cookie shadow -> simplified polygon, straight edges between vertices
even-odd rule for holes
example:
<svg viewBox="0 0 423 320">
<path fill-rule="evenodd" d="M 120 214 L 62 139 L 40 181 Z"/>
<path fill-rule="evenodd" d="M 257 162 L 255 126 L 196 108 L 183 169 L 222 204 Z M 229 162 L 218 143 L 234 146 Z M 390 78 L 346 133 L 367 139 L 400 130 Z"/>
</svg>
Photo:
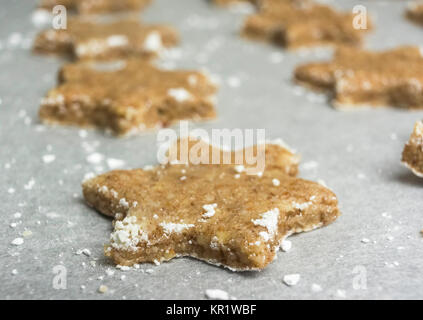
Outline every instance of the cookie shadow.
<svg viewBox="0 0 423 320">
<path fill-rule="evenodd" d="M 113 217 L 108 216 L 104 214 L 103 214 L 94 208 L 89 205 L 88 204 L 84 199 L 83 197 L 78 197 L 76 200 L 76 202 L 80 205 L 84 207 L 84 208 L 96 213 L 98 216 L 105 220 L 109 221 L 113 221 Z"/>
<path fill-rule="evenodd" d="M 403 184 L 406 184 L 412 186 L 419 187 L 423 188 L 423 178 L 421 178 L 413 174 L 412 172 L 408 171 L 401 171 L 403 172 L 399 173 L 395 176 L 395 180 Z"/>
</svg>

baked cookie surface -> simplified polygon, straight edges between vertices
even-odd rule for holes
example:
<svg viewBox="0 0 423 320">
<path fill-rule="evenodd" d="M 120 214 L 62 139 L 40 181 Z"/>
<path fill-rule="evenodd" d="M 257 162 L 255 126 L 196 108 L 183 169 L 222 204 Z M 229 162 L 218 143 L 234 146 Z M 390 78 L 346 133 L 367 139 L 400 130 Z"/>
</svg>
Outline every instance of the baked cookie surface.
<svg viewBox="0 0 423 320">
<path fill-rule="evenodd" d="M 259 12 L 248 17 L 244 24 L 242 34 L 249 38 L 271 42 L 289 48 L 329 45 L 346 45 L 357 46 L 361 44 L 363 37 L 370 27 L 370 21 L 368 24 L 368 29 L 354 29 L 353 22 L 354 17 L 352 13 L 345 13 L 339 12 L 326 5 L 313 3 L 312 1 L 300 0 L 263 0 L 259 2 Z"/>
<path fill-rule="evenodd" d="M 203 120 L 215 117 L 215 109 L 212 99 L 216 88 L 206 75 L 200 72 L 192 71 L 172 71 L 160 70 L 141 58 L 129 58 L 131 59 L 102 62 L 84 61 L 68 64 L 63 67 L 59 75 L 60 83 L 57 88 L 50 90 L 42 102 L 39 114 L 41 119 L 44 123 L 93 127 L 106 130 L 116 135 L 127 135 L 148 129 L 167 126 L 178 120 Z"/>
<path fill-rule="evenodd" d="M 337 50 L 332 61 L 328 62 L 309 63 L 296 68 L 294 77 L 297 82 L 313 89 L 329 91 L 334 96 L 333 103 L 336 108 L 355 108 L 360 105 L 383 106 L 392 106 L 410 109 L 423 109 L 423 58 L 419 47 L 401 47 L 386 51 L 376 52 L 344 47 Z"/>
<path fill-rule="evenodd" d="M 47 9 L 51 9 L 57 5 L 63 5 L 69 10 L 82 14 L 112 13 L 122 11 L 134 11 L 141 10 L 152 2 L 152 0 L 41 0 L 39 7 Z"/>
<path fill-rule="evenodd" d="M 423 121 L 417 121 L 414 126 L 414 129 L 411 135 L 409 140 L 406 144 L 403 151 L 402 156 L 402 160 L 403 164 L 411 170 L 416 176 L 423 177 Z"/>
<path fill-rule="evenodd" d="M 339 215 L 336 197 L 333 192 L 317 183 L 295 178 L 298 164 L 298 157 L 279 145 L 266 144 L 266 167 L 262 174 L 250 175 L 243 170 L 248 165 L 218 164 L 170 164 L 143 170 L 113 171 L 99 176 L 87 181 L 83 184 L 83 194 L 88 204 L 104 214 L 115 216 L 114 230 L 110 239 L 110 244 L 105 247 L 105 254 L 113 259 L 116 264 L 129 266 L 145 262 L 160 262 L 183 256 L 191 256 L 216 265 L 222 265 L 235 271 L 252 270 L 261 270 L 274 260 L 283 240 L 291 234 L 310 230 L 332 223 Z"/>
<path fill-rule="evenodd" d="M 34 43 L 33 50 L 38 53 L 58 54 L 70 56 L 79 59 L 107 59 L 131 56 L 134 55 L 148 57 L 155 56 L 160 50 L 176 45 L 179 41 L 179 35 L 173 28 L 163 25 L 149 25 L 143 24 L 136 20 L 131 18 L 115 21 L 102 21 L 101 19 L 94 21 L 83 18 L 71 18 L 68 23 L 67 29 L 49 29 L 41 32 L 37 37 Z"/>
</svg>

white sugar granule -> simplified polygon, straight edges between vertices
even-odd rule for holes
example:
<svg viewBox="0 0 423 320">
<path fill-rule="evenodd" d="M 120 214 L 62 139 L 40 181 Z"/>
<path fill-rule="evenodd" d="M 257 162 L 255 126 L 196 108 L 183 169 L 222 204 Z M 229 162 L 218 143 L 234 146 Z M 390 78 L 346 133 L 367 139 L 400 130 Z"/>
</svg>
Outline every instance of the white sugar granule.
<svg viewBox="0 0 423 320">
<path fill-rule="evenodd" d="M 266 228 L 268 233 L 264 232 L 260 232 L 260 234 L 265 241 L 267 241 L 274 237 L 277 231 L 278 227 L 279 209 L 275 208 L 271 210 L 262 214 L 261 215 L 262 219 L 255 219 L 252 220 L 253 224 L 261 226 Z"/>
<path fill-rule="evenodd" d="M 95 164 L 99 164 L 104 159 L 104 155 L 103 155 L 99 153 L 93 153 L 86 158 L 86 159 L 88 163 Z"/>
<path fill-rule="evenodd" d="M 192 97 L 190 92 L 183 88 L 176 88 L 172 89 L 169 89 L 168 91 L 168 95 L 175 99 L 175 100 L 179 102 L 183 102 L 188 100 Z"/>
<path fill-rule="evenodd" d="M 34 26 L 39 27 L 45 26 L 51 22 L 52 21 L 52 17 L 51 13 L 47 10 L 43 9 L 36 9 L 32 14 L 31 19 Z"/>
<path fill-rule="evenodd" d="M 286 239 L 282 241 L 281 248 L 284 252 L 287 252 L 291 250 L 292 246 L 292 242 Z"/>
<path fill-rule="evenodd" d="M 28 182 L 28 183 L 24 185 L 24 189 L 27 190 L 31 190 L 35 184 L 35 182 L 34 178 L 31 178 Z"/>
<path fill-rule="evenodd" d="M 211 204 L 203 205 L 203 209 L 207 212 L 203 214 L 204 219 L 205 218 L 209 218 L 215 215 L 215 210 L 217 206 L 217 204 L 215 203 L 213 204 Z"/>
<path fill-rule="evenodd" d="M 104 285 L 102 285 L 98 288 L 98 292 L 103 294 L 107 292 L 108 291 L 108 287 Z"/>
<path fill-rule="evenodd" d="M 237 88 L 241 86 L 241 81 L 238 77 L 234 76 L 232 76 L 227 79 L 227 83 L 230 87 L 235 88 Z"/>
<path fill-rule="evenodd" d="M 241 173 L 245 171 L 245 167 L 242 165 L 238 165 L 234 167 L 235 171 L 239 173 Z"/>
<path fill-rule="evenodd" d="M 150 32 L 144 41 L 144 49 L 148 51 L 158 52 L 159 51 L 162 49 L 163 49 L 163 45 L 161 36 L 159 32 L 155 31 L 151 32 Z"/>
<path fill-rule="evenodd" d="M 24 243 L 24 239 L 22 238 L 17 238 L 15 239 L 10 243 L 16 246 L 22 245 Z"/>
<path fill-rule="evenodd" d="M 311 290 L 314 292 L 320 292 L 322 291 L 322 287 L 318 284 L 313 283 L 311 287 Z"/>
<path fill-rule="evenodd" d="M 179 233 L 186 229 L 193 227 L 194 227 L 194 224 L 185 224 L 171 223 L 167 223 L 163 222 L 159 225 L 163 228 L 165 233 L 169 234 L 174 232 Z"/>
<path fill-rule="evenodd" d="M 305 210 L 306 209 L 311 205 L 312 205 L 312 202 L 310 201 L 308 202 L 301 203 L 293 202 L 292 201 L 292 206 L 297 209 L 301 210 Z"/>
<path fill-rule="evenodd" d="M 294 286 L 297 285 L 300 280 L 300 274 L 289 274 L 284 276 L 283 281 L 286 285 L 290 286 Z"/>
<path fill-rule="evenodd" d="M 128 44 L 129 42 L 128 38 L 124 35 L 112 35 L 107 38 L 107 44 L 111 47 L 115 47 L 124 46 Z"/>
<path fill-rule="evenodd" d="M 275 178 L 276 179 L 272 179 L 272 184 L 275 186 L 279 186 L 280 185 L 280 181 L 279 180 Z"/>
<path fill-rule="evenodd" d="M 42 158 L 43 162 L 46 164 L 52 163 L 54 160 L 55 162 L 56 156 L 52 154 L 46 154 L 48 155 L 44 155 Z"/>
<path fill-rule="evenodd" d="M 120 206 L 125 208 L 129 208 L 129 204 L 127 200 L 124 198 L 122 198 L 119 200 L 119 204 Z"/>
<path fill-rule="evenodd" d="M 207 289 L 205 293 L 205 294 L 208 299 L 215 300 L 229 300 L 229 294 L 225 291 L 218 289 Z"/>
<path fill-rule="evenodd" d="M 125 161 L 120 159 L 108 158 L 106 161 L 108 166 L 111 170 L 123 167 L 125 165 Z"/>
<path fill-rule="evenodd" d="M 117 249 L 133 251 L 137 251 L 137 244 L 141 241 L 148 242 L 148 235 L 142 232 L 140 225 L 136 224 L 137 218 L 134 216 L 128 216 L 121 221 L 116 221 L 115 226 L 115 231 L 111 235 L 111 246 Z"/>
</svg>

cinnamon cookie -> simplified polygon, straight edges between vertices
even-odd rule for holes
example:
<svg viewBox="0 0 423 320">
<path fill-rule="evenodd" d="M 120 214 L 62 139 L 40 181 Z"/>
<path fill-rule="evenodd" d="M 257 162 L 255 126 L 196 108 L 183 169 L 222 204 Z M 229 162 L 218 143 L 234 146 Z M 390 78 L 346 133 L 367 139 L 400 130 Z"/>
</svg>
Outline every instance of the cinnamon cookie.
<svg viewBox="0 0 423 320">
<path fill-rule="evenodd" d="M 364 104 L 374 106 L 388 105 L 410 109 L 423 109 L 423 59 L 419 47 L 401 47 L 389 51 L 375 52 L 350 48 L 342 48 L 338 49 L 332 61 L 328 62 L 309 63 L 298 67 L 295 71 L 295 80 L 299 83 L 318 90 L 326 90 L 333 93 L 335 106 L 340 108 L 353 107 Z"/>
<path fill-rule="evenodd" d="M 46 123 L 95 127 L 107 130 L 117 135 L 126 135 L 147 129 L 168 126 L 176 121 L 184 119 L 201 120 L 215 118 L 215 111 L 212 96 L 217 89 L 204 73 L 193 71 L 168 71 L 157 69 L 144 59 L 138 58 L 104 62 L 87 61 L 68 64 L 63 67 L 60 73 L 60 85 L 49 92 L 42 102 L 40 112 L 40 119 Z"/>
<path fill-rule="evenodd" d="M 284 238 L 294 233 L 309 231 L 333 222 L 339 215 L 336 196 L 333 192 L 319 184 L 293 177 L 297 173 L 298 159 L 293 153 L 279 145 L 266 144 L 266 166 L 262 174 L 246 174 L 247 164 L 169 164 L 146 169 L 112 171 L 86 181 L 83 185 L 83 194 L 88 204 L 104 214 L 115 217 L 114 229 L 104 253 L 113 259 L 116 264 L 128 266 L 146 262 L 158 263 L 182 256 L 191 256 L 216 265 L 221 265 L 236 271 L 249 270 L 261 270 L 274 260 Z M 191 143 L 188 150 L 197 150 L 196 145 Z"/>
<path fill-rule="evenodd" d="M 408 18 L 414 22 L 418 23 L 419 24 L 423 24 L 423 2 L 420 3 L 416 2 L 417 3 L 412 3 L 408 8 L 406 13 Z"/>
<path fill-rule="evenodd" d="M 311 1 L 299 0 L 263 0 L 259 2 L 259 12 L 247 18 L 243 28 L 243 34 L 249 38 L 271 42 L 288 48 L 292 48 L 327 45 L 347 45 L 356 46 L 361 44 L 363 37 L 370 27 L 370 21 L 366 30 L 354 28 L 354 14 L 348 13 L 339 12 L 326 5 L 316 4 Z"/>
<path fill-rule="evenodd" d="M 34 51 L 38 53 L 59 54 L 66 55 L 80 59 L 107 59 L 125 57 L 133 55 L 148 57 L 154 56 L 162 49 L 176 45 L 179 41 L 178 33 L 172 28 L 164 25 L 146 25 L 141 23 L 134 19 L 129 19 L 114 21 L 91 20 L 89 21 L 85 18 L 71 18 L 68 23 L 67 29 L 51 29 L 43 31 L 37 36 L 34 45 Z"/>
<path fill-rule="evenodd" d="M 69 10 L 74 11 L 81 14 L 91 14 L 110 13 L 124 11 L 137 11 L 142 9 L 152 2 L 149 0 L 41 0 L 40 7 L 50 10 L 57 5 L 61 5 L 65 6 Z"/>
<path fill-rule="evenodd" d="M 403 164 L 409 168 L 416 175 L 423 178 L 423 122 L 418 120 L 415 124 L 413 132 L 410 137 L 410 140 L 406 144 L 403 151 L 402 156 L 402 160 Z"/>
</svg>

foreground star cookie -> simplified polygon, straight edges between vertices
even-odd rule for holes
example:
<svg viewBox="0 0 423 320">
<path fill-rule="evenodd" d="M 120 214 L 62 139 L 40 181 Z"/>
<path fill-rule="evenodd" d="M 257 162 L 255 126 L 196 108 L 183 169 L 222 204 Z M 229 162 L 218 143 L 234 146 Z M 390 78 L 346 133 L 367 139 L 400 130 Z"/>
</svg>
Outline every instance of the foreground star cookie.
<svg viewBox="0 0 423 320">
<path fill-rule="evenodd" d="M 147 57 L 155 55 L 162 49 L 176 45 L 179 40 L 178 34 L 173 28 L 162 25 L 145 25 L 133 19 L 128 19 L 113 21 L 87 20 L 87 18 L 74 18 L 69 20 L 67 29 L 51 29 L 43 31 L 37 36 L 34 45 L 34 51 L 38 53 L 57 54 L 67 55 L 79 59 L 103 59 L 124 57 L 132 55 L 146 56 Z"/>
<path fill-rule="evenodd" d="M 297 0 L 263 0 L 259 2 L 259 12 L 247 18 L 243 28 L 243 34 L 251 39 L 263 40 L 281 45 L 288 48 L 294 48 L 311 46 L 332 45 L 360 45 L 363 37 L 367 30 L 359 29 L 355 29 L 353 25 L 354 17 L 352 13 L 345 13 L 339 12 L 326 5 L 316 4 L 311 1 Z M 370 21 L 367 28 L 370 29 Z"/>
<path fill-rule="evenodd" d="M 248 166 L 227 164 L 200 164 L 196 165 L 174 164 L 159 166 L 145 170 L 113 171 L 99 176 L 87 181 L 83 184 L 83 194 L 88 204 L 104 214 L 115 216 L 114 230 L 104 253 L 113 259 L 116 264 L 130 266 L 137 263 L 166 261 L 175 257 L 186 256 L 194 257 L 216 265 L 222 265 L 233 270 L 261 270 L 276 258 L 276 254 L 284 239 L 291 234 L 311 230 L 332 223 L 339 215 L 336 196 L 328 189 L 319 184 L 293 177 L 297 171 L 298 159 L 294 154 L 280 146 L 268 144 L 266 148 L 266 169 L 261 174 L 247 175 Z M 189 148 L 195 151 L 195 145 Z"/>
<path fill-rule="evenodd" d="M 328 62 L 309 63 L 295 68 L 295 78 L 297 82 L 313 89 L 326 90 L 334 94 L 334 106 L 339 108 L 356 107 L 360 105 L 382 106 L 393 106 L 402 108 L 417 109 L 423 108 L 423 59 L 419 47 L 401 47 L 390 51 L 374 52 L 349 48 L 339 48 L 332 61 Z"/>
<path fill-rule="evenodd" d="M 206 75 L 200 72 L 190 71 L 168 71 L 157 69 L 144 59 L 136 58 L 104 62 L 89 61 L 73 63 L 64 66 L 60 73 L 60 85 L 56 88 L 51 90 L 43 100 L 39 114 L 41 119 L 44 123 L 81 126 L 86 127 L 95 127 L 109 131 L 117 135 L 126 135 L 147 129 L 168 126 L 176 121 L 184 119 L 203 120 L 215 117 L 215 111 L 212 99 L 216 89 Z"/>
<path fill-rule="evenodd" d="M 406 14 L 407 12 L 407 17 L 414 22 L 418 23 L 419 24 L 423 24 L 423 3 L 412 3 L 408 8 Z"/>
<path fill-rule="evenodd" d="M 82 14 L 113 13 L 113 12 L 126 11 L 137 11 L 142 9 L 152 2 L 152 0 L 40 0 L 40 7 L 51 10 L 53 8 L 58 5 L 64 5 L 68 11 L 69 10 Z"/>
<path fill-rule="evenodd" d="M 402 156 L 402 160 L 403 164 L 409 168 L 416 176 L 423 177 L 423 121 L 419 121 L 415 123 L 413 132 L 410 137 L 410 140 L 406 144 L 403 151 Z"/>
</svg>

